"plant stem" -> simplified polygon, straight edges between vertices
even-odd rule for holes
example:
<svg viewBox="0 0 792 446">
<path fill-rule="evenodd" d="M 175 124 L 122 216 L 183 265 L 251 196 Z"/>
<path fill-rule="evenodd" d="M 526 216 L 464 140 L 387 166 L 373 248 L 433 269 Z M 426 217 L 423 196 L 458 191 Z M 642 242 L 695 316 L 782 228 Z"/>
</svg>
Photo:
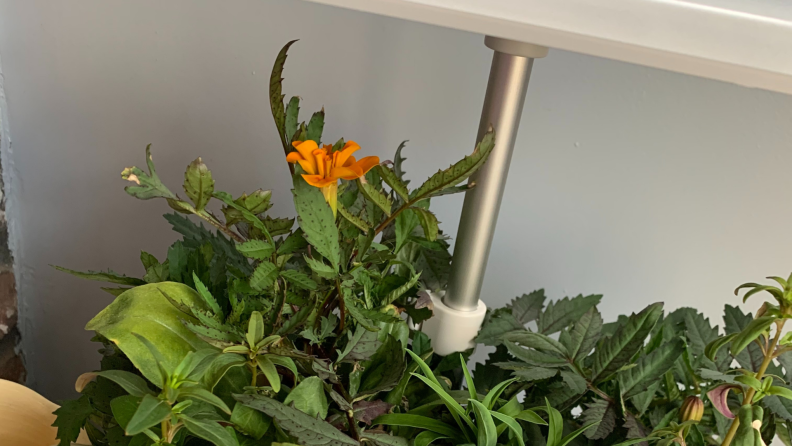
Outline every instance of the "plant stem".
<svg viewBox="0 0 792 446">
<path fill-rule="evenodd" d="M 776 333 L 769 347 L 762 363 L 754 378 L 760 381 L 773 358 L 773 352 L 780 338 L 783 327 L 787 319 L 782 319 L 777 322 L 777 328 Z M 729 446 L 735 435 L 739 424 L 739 418 L 735 417 L 721 445 L 722 446 Z M 752 387 L 746 393 L 743 400 L 742 405 L 750 404 L 756 392 Z"/>
<path fill-rule="evenodd" d="M 338 293 L 339 299 L 340 320 L 339 321 L 339 334 L 342 333 L 345 327 L 345 318 L 346 312 L 344 298 L 340 287 L 340 283 L 337 278 L 336 283 L 336 288 Z"/>
<path fill-rule="evenodd" d="M 251 362 L 250 361 L 249 366 L 252 376 L 251 383 L 251 387 L 255 387 L 257 383 L 257 368 L 255 364 Z"/>
<path fill-rule="evenodd" d="M 218 221 L 205 211 L 193 213 L 198 216 L 207 222 L 239 243 L 244 243 L 245 239 Z"/>
</svg>

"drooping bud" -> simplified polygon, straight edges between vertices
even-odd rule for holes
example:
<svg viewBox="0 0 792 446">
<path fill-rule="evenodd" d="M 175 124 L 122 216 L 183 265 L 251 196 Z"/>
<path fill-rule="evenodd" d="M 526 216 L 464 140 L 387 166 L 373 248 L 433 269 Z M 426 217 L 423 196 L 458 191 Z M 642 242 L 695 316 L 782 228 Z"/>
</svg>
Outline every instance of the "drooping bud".
<svg viewBox="0 0 792 446">
<path fill-rule="evenodd" d="M 761 317 L 765 315 L 768 309 L 768 303 L 766 302 L 764 302 L 761 307 L 757 310 L 755 317 L 754 316 L 755 319 Z"/>
<path fill-rule="evenodd" d="M 683 402 L 679 410 L 679 418 L 681 422 L 690 421 L 699 421 L 702 419 L 704 408 L 704 402 L 697 396 L 687 396 Z"/>
</svg>

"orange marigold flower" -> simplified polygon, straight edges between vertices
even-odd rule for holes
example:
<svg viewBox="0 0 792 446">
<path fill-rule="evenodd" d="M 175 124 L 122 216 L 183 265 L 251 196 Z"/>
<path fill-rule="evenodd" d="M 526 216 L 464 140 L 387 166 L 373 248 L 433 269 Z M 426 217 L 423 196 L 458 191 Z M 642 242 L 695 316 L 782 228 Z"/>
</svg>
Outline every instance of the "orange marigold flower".
<svg viewBox="0 0 792 446">
<path fill-rule="evenodd" d="M 355 141 L 348 141 L 341 150 L 333 152 L 332 145 L 324 145 L 321 149 L 313 139 L 306 141 L 296 141 L 292 143 L 297 151 L 287 154 L 287 161 L 294 164 L 299 163 L 305 173 L 302 176 L 308 184 L 321 189 L 325 199 L 331 207 L 335 216 L 337 209 L 337 192 L 339 179 L 354 180 L 364 176 L 370 169 L 379 164 L 379 158 L 375 156 L 370 156 L 357 160 L 352 154 L 361 148 Z"/>
</svg>

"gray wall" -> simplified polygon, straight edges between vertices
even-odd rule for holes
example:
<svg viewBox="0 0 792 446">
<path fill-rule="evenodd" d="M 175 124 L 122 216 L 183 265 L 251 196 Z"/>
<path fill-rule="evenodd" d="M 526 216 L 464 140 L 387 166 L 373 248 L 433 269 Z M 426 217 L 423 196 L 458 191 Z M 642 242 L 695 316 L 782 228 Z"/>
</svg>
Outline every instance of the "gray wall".
<svg viewBox="0 0 792 446">
<path fill-rule="evenodd" d="M 124 166 L 144 163 L 143 147 L 151 141 L 161 176 L 176 190 L 186 164 L 200 154 L 211 168 L 220 188 L 236 193 L 262 187 L 274 189 L 277 213 L 292 213 L 287 173 L 267 102 L 267 76 L 279 47 L 289 39 L 300 38 L 287 64 L 285 93 L 302 95 L 305 111 L 327 109 L 327 139 L 356 139 L 367 153 L 389 158 L 401 139 L 410 139 L 407 171 L 415 183 L 472 150 L 491 56 L 480 36 L 290 0 L 210 1 L 0 0 L 0 41 L 12 138 L 8 211 L 17 262 L 25 350 L 30 372 L 29 384 L 51 398 L 70 396 L 77 375 L 96 366 L 97 354 L 83 325 L 112 299 L 92 284 L 55 272 L 48 264 L 140 274 L 138 254 L 141 248 L 161 256 L 175 236 L 160 215 L 169 211 L 163 202 L 141 202 L 125 195 L 119 173 Z M 581 293 L 605 293 L 602 310 L 607 319 L 660 300 L 672 308 L 693 304 L 719 320 L 723 303 L 736 301 L 730 292 L 740 282 L 789 273 L 790 178 L 786 175 L 792 162 L 792 97 L 760 91 L 555 50 L 535 66 L 484 291 L 485 302 L 498 306 L 520 293 L 544 286 L 552 297 Z M 446 231 L 455 235 L 462 198 L 452 197 L 433 203 Z"/>
</svg>

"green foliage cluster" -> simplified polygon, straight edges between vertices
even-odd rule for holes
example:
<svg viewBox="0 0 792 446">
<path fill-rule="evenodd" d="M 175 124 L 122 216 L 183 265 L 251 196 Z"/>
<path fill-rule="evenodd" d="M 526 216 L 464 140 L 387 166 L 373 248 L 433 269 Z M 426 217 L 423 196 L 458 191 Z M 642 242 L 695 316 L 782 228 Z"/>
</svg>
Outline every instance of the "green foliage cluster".
<svg viewBox="0 0 792 446">
<path fill-rule="evenodd" d="M 601 295 L 580 296 L 547 302 L 543 289 L 518 297 L 507 306 L 489 313 L 478 335 L 478 342 L 496 348 L 485 363 L 475 369 L 478 388 L 486 388 L 507 377 L 517 379 L 506 392 L 525 392 L 524 404 L 529 407 L 541 404 L 545 398 L 562 413 L 572 429 L 596 421 L 575 443 L 597 445 L 658 442 L 664 446 L 673 442 L 691 445 L 728 445 L 736 434 L 748 435 L 753 446 L 754 433 L 751 429 L 739 431 L 736 419 L 758 417 L 761 428 L 755 432 L 768 444 L 777 436 L 789 446 L 792 417 L 792 335 L 781 336 L 784 321 L 792 312 L 792 288 L 787 280 L 772 276 L 780 288 L 751 283 L 737 289 L 750 288 L 746 298 L 762 290 L 774 295 L 778 303 L 764 303 L 756 315 L 744 314 L 737 306 L 725 305 L 724 330 L 714 325 L 702 314 L 693 308 L 681 308 L 664 315 L 661 303 L 652 304 L 638 313 L 619 317 L 616 322 L 604 323 L 597 308 Z M 683 403 L 691 397 L 701 402 L 703 411 L 696 419 L 688 419 Z"/>
<path fill-rule="evenodd" d="M 792 336 L 781 331 L 792 310 L 792 279 L 772 278 L 780 287 L 749 283 L 746 298 L 760 292 L 770 293 L 777 301 L 763 304 L 755 317 L 726 304 L 723 332 L 695 309 L 684 308 L 665 314 L 660 303 L 606 324 L 597 308 L 602 296 L 592 295 L 548 301 L 542 289 L 519 297 L 506 306 L 489 312 L 476 340 L 494 351 L 471 372 L 465 365 L 472 351 L 441 357 L 433 353 L 430 339 L 416 328 L 433 313 L 427 292 L 445 289 L 451 260 L 448 244 L 429 205 L 432 198 L 468 190 L 465 180 L 485 162 L 496 137 L 489 131 L 469 155 L 412 190 L 404 176 L 404 143 L 397 149 L 392 163 L 381 163 L 360 179 L 339 184 L 337 217 L 321 192 L 292 170 L 295 219 L 271 216 L 272 192 L 261 189 L 235 197 L 217 188 L 210 169 L 198 158 L 186 167 L 182 198 L 159 179 L 148 146 L 145 169 L 131 167 L 123 170 L 127 193 L 142 200 L 161 198 L 176 212 L 164 216 L 180 237 L 161 258 L 141 252 L 142 277 L 128 277 L 111 271 L 83 272 L 57 268 L 83 278 L 115 284 L 104 289 L 115 299 L 85 326 L 102 345 L 100 369 L 77 378 L 78 399 L 63 402 L 55 421 L 61 446 L 68 446 L 84 428 L 95 446 L 203 445 L 414 446 L 440 445 L 513 446 L 703 445 L 730 444 L 757 446 L 776 437 L 791 446 L 792 400 Z M 305 122 L 299 122 L 300 97 L 284 102 L 282 74 L 290 41 L 277 56 L 270 81 L 271 108 L 284 151 L 289 154 L 293 141 L 322 141 L 325 114 L 322 109 Z M 343 138 L 332 145 L 337 150 L 345 144 Z"/>
</svg>

